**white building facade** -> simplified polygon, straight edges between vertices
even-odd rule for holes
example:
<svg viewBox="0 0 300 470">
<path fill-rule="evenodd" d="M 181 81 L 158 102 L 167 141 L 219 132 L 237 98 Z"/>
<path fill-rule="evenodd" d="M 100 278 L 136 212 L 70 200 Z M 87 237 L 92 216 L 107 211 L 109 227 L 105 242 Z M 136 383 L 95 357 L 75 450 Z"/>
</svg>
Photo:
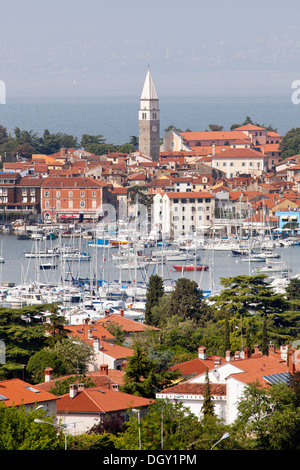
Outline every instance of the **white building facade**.
<svg viewBox="0 0 300 470">
<path fill-rule="evenodd" d="M 160 231 L 164 238 L 176 238 L 183 235 L 202 233 L 209 228 L 212 224 L 215 206 L 215 199 L 213 194 L 205 191 L 201 192 L 167 192 L 163 194 L 156 194 L 153 199 L 152 214 L 152 220 L 153 228 Z"/>
</svg>

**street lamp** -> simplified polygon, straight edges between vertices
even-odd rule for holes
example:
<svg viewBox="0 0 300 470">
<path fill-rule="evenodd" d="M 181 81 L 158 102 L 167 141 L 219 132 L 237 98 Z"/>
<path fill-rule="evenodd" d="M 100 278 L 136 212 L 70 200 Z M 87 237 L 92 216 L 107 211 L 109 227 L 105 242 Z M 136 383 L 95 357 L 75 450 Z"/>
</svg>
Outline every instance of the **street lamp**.
<svg viewBox="0 0 300 470">
<path fill-rule="evenodd" d="M 31 414 L 41 409 L 43 409 L 46 407 L 43 405 L 38 405 L 36 408 L 32 409 L 29 410 L 28 413 Z"/>
<path fill-rule="evenodd" d="M 139 439 L 139 450 L 142 450 L 141 445 L 141 425 L 140 414 L 140 410 L 135 408 L 131 410 L 135 413 L 137 413 L 138 417 L 138 423 Z"/>
<path fill-rule="evenodd" d="M 227 432 L 225 432 L 221 438 L 212 446 L 210 450 L 211 450 L 220 442 L 225 439 L 229 437 L 231 435 Z"/>
<path fill-rule="evenodd" d="M 34 419 L 34 422 L 38 423 L 42 423 L 54 426 L 55 427 L 63 429 L 69 426 L 66 424 L 61 425 L 55 424 L 39 419 Z M 65 450 L 67 450 L 67 435 L 65 432 Z"/>
</svg>

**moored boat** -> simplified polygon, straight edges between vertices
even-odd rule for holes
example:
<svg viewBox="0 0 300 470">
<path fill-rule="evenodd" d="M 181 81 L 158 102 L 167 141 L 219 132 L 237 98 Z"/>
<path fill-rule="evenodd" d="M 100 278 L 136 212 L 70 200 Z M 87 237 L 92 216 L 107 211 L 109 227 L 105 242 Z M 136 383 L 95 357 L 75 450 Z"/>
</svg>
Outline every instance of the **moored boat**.
<svg viewBox="0 0 300 470">
<path fill-rule="evenodd" d="M 206 271 L 210 268 L 206 265 L 191 265 L 181 266 L 176 265 L 172 267 L 178 272 L 187 271 Z"/>
</svg>

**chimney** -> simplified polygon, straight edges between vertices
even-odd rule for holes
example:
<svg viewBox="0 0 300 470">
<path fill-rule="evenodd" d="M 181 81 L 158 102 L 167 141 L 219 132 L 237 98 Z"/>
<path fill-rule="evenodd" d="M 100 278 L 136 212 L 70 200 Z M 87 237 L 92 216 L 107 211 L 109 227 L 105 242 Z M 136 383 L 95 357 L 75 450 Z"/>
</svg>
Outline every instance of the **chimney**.
<svg viewBox="0 0 300 470">
<path fill-rule="evenodd" d="M 231 358 L 231 352 L 232 351 L 228 350 L 225 352 L 225 356 L 226 362 L 230 362 Z"/>
<path fill-rule="evenodd" d="M 94 338 L 93 343 L 93 347 L 95 352 L 98 352 L 100 349 L 100 339 L 98 338 Z"/>
<path fill-rule="evenodd" d="M 110 314 L 110 310 L 108 309 L 109 310 L 105 310 L 105 315 L 107 318 Z"/>
<path fill-rule="evenodd" d="M 286 345 L 284 346 L 280 346 L 281 359 L 285 361 L 289 360 L 288 359 L 288 346 Z"/>
<path fill-rule="evenodd" d="M 77 388 L 75 384 L 70 384 L 69 391 L 69 396 L 70 398 L 74 398 L 77 394 Z"/>
<path fill-rule="evenodd" d="M 206 347 L 204 346 L 202 346 L 198 348 L 198 358 L 203 359 L 201 360 L 206 360 Z"/>
<path fill-rule="evenodd" d="M 269 345 L 269 355 L 272 354 L 272 355 L 275 354 L 275 345 L 271 343 Z"/>
<path fill-rule="evenodd" d="M 45 382 L 48 382 L 52 380 L 52 373 L 53 369 L 50 367 L 46 367 L 48 368 L 45 368 L 44 372 L 45 378 Z"/>
<path fill-rule="evenodd" d="M 213 142 L 212 147 L 212 155 L 214 156 L 216 152 L 215 151 L 215 145 Z"/>
<path fill-rule="evenodd" d="M 100 367 L 100 374 L 103 375 L 108 375 L 108 364 L 101 364 Z"/>
<path fill-rule="evenodd" d="M 83 391 L 85 387 L 84 384 L 85 383 L 78 383 L 78 392 L 79 392 Z"/>
<path fill-rule="evenodd" d="M 222 362 L 221 357 L 216 357 L 214 361 L 214 366 L 217 367 L 222 364 L 220 363 Z"/>
<path fill-rule="evenodd" d="M 123 317 L 124 317 L 124 309 L 120 309 L 120 316 Z"/>
<path fill-rule="evenodd" d="M 251 355 L 250 353 L 250 349 L 251 348 L 248 347 L 244 348 L 244 359 L 249 359 Z"/>
<path fill-rule="evenodd" d="M 235 360 L 240 359 L 240 351 L 235 351 L 234 356 L 234 358 Z"/>
<path fill-rule="evenodd" d="M 257 345 L 255 345 L 254 348 L 254 354 L 259 354 L 260 352 L 259 346 Z"/>
</svg>

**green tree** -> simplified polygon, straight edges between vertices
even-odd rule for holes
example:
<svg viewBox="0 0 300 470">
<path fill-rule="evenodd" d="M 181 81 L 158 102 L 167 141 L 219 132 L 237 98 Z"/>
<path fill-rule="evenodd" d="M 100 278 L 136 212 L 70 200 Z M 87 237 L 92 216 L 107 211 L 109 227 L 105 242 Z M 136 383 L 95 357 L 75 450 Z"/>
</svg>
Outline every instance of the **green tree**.
<svg viewBox="0 0 300 470">
<path fill-rule="evenodd" d="M 30 376 L 30 380 L 34 383 L 40 383 L 44 381 L 45 371 L 44 373 L 46 367 L 51 367 L 53 370 L 53 377 L 58 377 L 66 373 L 63 363 L 55 351 L 46 348 L 39 351 L 32 355 L 29 360 L 26 367 L 26 371 Z"/>
<path fill-rule="evenodd" d="M 202 408 L 201 410 L 205 419 L 208 417 L 212 417 L 214 414 L 214 404 L 211 395 L 209 377 L 208 370 L 206 367 L 205 381 L 205 385 L 204 398 Z"/>
<path fill-rule="evenodd" d="M 152 312 L 153 307 L 157 306 L 160 298 L 164 295 L 164 286 L 163 277 L 156 275 L 151 275 L 149 279 L 148 287 L 146 295 L 145 318 L 145 323 L 152 326 L 158 326 L 158 319 L 155 319 Z"/>
<path fill-rule="evenodd" d="M 209 129 L 212 131 L 221 131 L 225 128 L 223 126 L 215 124 L 209 124 Z"/>
<path fill-rule="evenodd" d="M 162 357 L 158 355 L 150 359 L 149 355 L 138 344 L 134 350 L 134 354 L 129 358 L 125 370 L 124 382 L 121 387 L 121 391 L 127 393 L 148 398 L 153 398 L 156 392 L 170 385 L 174 379 L 178 376 L 178 372 L 173 372 L 168 369 L 168 363 L 163 364 Z"/>
<path fill-rule="evenodd" d="M 5 343 L 6 363 L 1 366 L 0 371 L 1 378 L 7 378 L 18 377 L 32 355 L 44 347 L 46 342 L 45 327 L 45 312 L 52 306 L 46 305 L 39 305 L 31 307 L 26 307 L 19 309 L 14 309 L 0 308 L 0 339 Z"/>
<path fill-rule="evenodd" d="M 238 406 L 238 416 L 234 424 L 234 428 L 245 448 L 259 450 L 298 450 L 300 447 L 300 414 L 295 393 L 290 387 L 284 384 L 274 385 L 269 389 L 264 388 L 257 383 L 248 384 Z"/>
<path fill-rule="evenodd" d="M 68 393 L 70 388 L 70 384 L 80 383 L 84 384 L 85 388 L 94 387 L 96 387 L 96 385 L 92 380 L 92 379 L 88 377 L 87 378 L 85 374 L 79 374 L 79 375 L 67 377 L 67 378 L 59 380 L 56 380 L 54 385 L 50 389 L 50 393 L 52 393 L 55 395 L 60 396 Z"/>
<path fill-rule="evenodd" d="M 49 335 L 47 342 L 49 346 L 53 346 L 57 341 L 61 341 L 68 337 L 69 330 L 67 330 L 66 326 L 68 322 L 64 316 L 57 313 L 57 307 L 54 306 L 53 311 L 48 317 L 48 320 L 45 326 L 46 331 Z"/>
<path fill-rule="evenodd" d="M 157 400 L 149 405 L 148 412 L 141 416 L 141 436 L 142 450 L 186 450 L 191 441 L 195 441 L 200 436 L 200 428 L 198 419 L 188 408 L 184 407 L 182 403 L 172 404 L 167 401 L 161 400 Z M 132 413 L 125 432 L 116 440 L 116 448 L 123 450 L 139 450 L 139 444 L 138 421 L 135 413 Z"/>
<path fill-rule="evenodd" d="M 197 283 L 186 278 L 179 278 L 176 283 L 175 288 L 171 293 L 169 298 L 167 316 L 177 315 L 183 319 L 195 320 L 199 326 L 204 326 L 205 322 L 211 318 L 211 311 L 203 299 L 202 291 L 198 289 L 198 285 Z"/>
<path fill-rule="evenodd" d="M 53 350 L 54 350 L 62 362 L 64 368 L 67 374 L 81 374 L 85 373 L 88 366 L 88 363 L 92 361 L 94 357 L 94 352 L 93 347 L 77 338 L 67 338 L 55 343 Z"/>
<path fill-rule="evenodd" d="M 60 450 L 64 449 L 64 436 L 62 432 L 58 432 L 57 428 L 53 426 L 44 424 L 36 424 L 33 419 L 42 419 L 53 423 L 52 419 L 45 416 L 46 411 L 32 411 L 26 412 L 24 406 L 16 407 L 17 406 L 7 407 L 4 403 L 0 403 L 0 449 L 12 451 L 25 450 Z"/>
<path fill-rule="evenodd" d="M 101 450 L 115 450 L 115 442 L 116 438 L 113 434 L 105 432 L 101 434 L 82 434 L 74 436 L 70 441 L 68 448 L 70 450 L 98 451 Z"/>
<path fill-rule="evenodd" d="M 281 316 L 288 306 L 288 304 L 283 295 L 275 293 L 267 280 L 267 276 L 263 275 L 257 275 L 251 276 L 241 275 L 236 277 L 221 278 L 221 283 L 224 287 L 219 295 L 211 298 L 214 303 L 214 307 L 218 309 L 220 318 L 224 319 L 227 313 L 229 316 L 229 322 L 231 333 L 230 338 L 231 346 L 235 349 L 240 349 L 246 346 L 252 347 L 256 342 L 261 343 L 262 339 L 263 316 L 266 315 L 266 322 L 265 327 L 269 329 L 264 332 L 272 340 L 280 341 L 280 336 Z M 252 344 L 245 344 L 246 335 Z"/>
<path fill-rule="evenodd" d="M 281 152 L 281 157 L 284 159 L 291 157 L 300 153 L 300 129 L 298 126 L 297 128 L 293 128 L 291 129 L 283 136 L 281 141 L 279 145 L 279 149 Z"/>
</svg>

